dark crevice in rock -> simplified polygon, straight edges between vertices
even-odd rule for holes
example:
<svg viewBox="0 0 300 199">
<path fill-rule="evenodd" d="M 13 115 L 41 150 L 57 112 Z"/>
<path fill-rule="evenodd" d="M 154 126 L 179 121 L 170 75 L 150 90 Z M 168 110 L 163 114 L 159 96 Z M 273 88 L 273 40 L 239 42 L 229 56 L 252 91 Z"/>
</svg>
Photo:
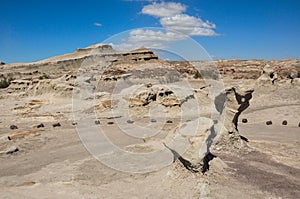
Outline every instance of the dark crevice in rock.
<svg viewBox="0 0 300 199">
<path fill-rule="evenodd" d="M 218 156 L 216 156 L 209 152 L 204 158 L 203 161 L 202 172 L 203 174 L 208 171 L 209 171 L 210 166 L 209 163 L 210 161 L 217 157 Z"/>
<path fill-rule="evenodd" d="M 253 90 L 247 91 L 245 95 L 241 95 L 238 93 L 236 91 L 233 87 L 232 90 L 233 90 L 237 101 L 240 106 L 239 105 L 238 111 L 235 115 L 232 122 L 234 123 L 235 127 L 235 128 L 238 132 L 238 119 L 242 112 L 247 109 L 250 105 L 250 101 L 252 98 L 252 94 Z"/>
<path fill-rule="evenodd" d="M 245 136 L 240 135 L 240 137 L 243 141 L 248 142 L 249 142 L 248 138 L 244 137 Z"/>
</svg>

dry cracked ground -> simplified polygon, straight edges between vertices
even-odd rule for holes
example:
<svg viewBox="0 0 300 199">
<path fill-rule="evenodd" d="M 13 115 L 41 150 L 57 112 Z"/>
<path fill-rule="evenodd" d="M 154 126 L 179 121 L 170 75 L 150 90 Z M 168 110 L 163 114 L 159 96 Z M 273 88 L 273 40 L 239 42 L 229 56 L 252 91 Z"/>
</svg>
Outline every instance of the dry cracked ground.
<svg viewBox="0 0 300 199">
<path fill-rule="evenodd" d="M 144 49 L 128 52 L 115 52 L 109 45 L 97 45 L 84 49 L 79 49 L 73 53 L 33 63 L 1 65 L 0 114 L 0 198 L 292 198 L 300 198 L 300 60 L 265 61 L 261 60 L 235 61 L 216 61 L 208 63 L 199 63 L 203 69 L 199 75 L 191 63 L 183 62 L 172 63 L 160 60 L 151 51 Z M 115 145 L 124 150 L 136 153 L 148 153 L 158 150 L 166 149 L 166 156 L 177 154 L 167 142 L 177 138 L 189 140 L 189 148 L 185 153 L 181 153 L 176 160 L 169 162 L 165 167 L 150 172 L 134 173 L 123 172 L 105 165 L 88 152 L 81 140 L 94 127 L 101 127 L 107 136 Z M 209 143 L 216 127 L 209 114 L 220 112 L 220 108 L 211 97 L 209 84 L 203 80 L 203 75 L 211 63 L 217 67 L 224 83 L 224 90 L 220 92 L 226 101 L 221 112 L 227 115 L 222 126 L 224 127 L 222 135 Z M 136 137 L 123 133 L 122 124 L 131 131 L 136 126 L 150 125 L 151 129 L 160 132 L 150 137 L 140 135 Z M 196 134 L 190 136 L 190 128 L 198 121 L 205 122 L 204 127 L 197 130 Z M 107 69 L 99 75 L 95 75 L 102 67 L 99 60 L 104 61 Z M 216 71 L 209 71 L 209 80 L 218 80 Z M 95 60 L 85 68 L 78 69 L 91 57 Z M 190 84 L 188 88 L 177 83 L 185 79 Z M 113 167 L 122 168 L 122 161 L 117 161 Z M 94 97 L 82 91 L 94 90 Z M 81 95 L 81 100 L 74 108 L 74 103 Z M 200 114 L 193 111 L 197 103 Z M 111 110 L 123 110 L 113 114 Z M 143 160 L 148 163 L 155 160 Z M 97 53 L 90 53 L 95 48 Z M 188 111 L 181 115 L 183 109 Z M 132 164 L 124 160 L 124 164 Z"/>
</svg>

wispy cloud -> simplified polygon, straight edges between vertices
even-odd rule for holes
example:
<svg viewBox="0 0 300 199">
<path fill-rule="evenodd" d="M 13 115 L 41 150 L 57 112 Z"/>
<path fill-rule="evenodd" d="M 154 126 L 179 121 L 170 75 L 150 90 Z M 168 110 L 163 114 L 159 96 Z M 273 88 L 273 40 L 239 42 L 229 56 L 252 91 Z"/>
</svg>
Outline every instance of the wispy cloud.
<svg viewBox="0 0 300 199">
<path fill-rule="evenodd" d="M 94 21 L 94 26 L 101 27 L 103 25 L 101 23 L 95 22 Z"/>
</svg>

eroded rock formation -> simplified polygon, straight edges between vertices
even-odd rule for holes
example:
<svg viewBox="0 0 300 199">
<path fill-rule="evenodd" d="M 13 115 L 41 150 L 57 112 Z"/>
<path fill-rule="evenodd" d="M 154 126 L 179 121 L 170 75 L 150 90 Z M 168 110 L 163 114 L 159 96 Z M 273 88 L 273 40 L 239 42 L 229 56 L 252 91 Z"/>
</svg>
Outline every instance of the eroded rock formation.
<svg viewBox="0 0 300 199">
<path fill-rule="evenodd" d="M 190 137 L 190 143 L 191 145 L 187 152 L 182 155 L 181 160 L 184 164 L 188 165 L 189 169 L 197 172 L 206 170 L 208 166 L 208 162 L 213 156 L 210 152 L 213 143 L 217 144 L 213 147 L 219 150 L 236 150 L 240 149 L 244 146 L 244 142 L 241 138 L 238 128 L 238 120 L 241 113 L 249 107 L 252 96 L 253 90 L 245 90 L 234 88 L 229 88 L 215 98 L 215 106 L 217 110 L 222 115 L 224 119 L 222 124 L 206 119 L 206 121 L 202 121 L 202 127 L 204 123 L 205 128 L 201 130 L 196 134 Z M 219 122 L 223 121 L 221 119 Z"/>
<path fill-rule="evenodd" d="M 275 72 L 275 70 L 269 65 L 267 65 L 263 68 L 261 76 L 259 77 L 258 82 L 260 84 L 267 84 L 269 83 L 274 84 L 277 79 L 278 79 L 277 72 Z"/>
<path fill-rule="evenodd" d="M 181 98 L 177 96 L 176 95 L 173 91 L 166 88 L 157 86 L 152 86 L 154 87 L 146 88 L 146 90 L 141 91 L 135 95 L 130 98 L 130 107 L 143 106 L 147 105 L 152 102 L 154 102 L 162 105 L 166 107 L 178 106 L 180 107 L 182 103 L 183 103 L 189 99 L 187 98 L 194 98 L 193 94 L 190 96 L 186 96 Z"/>
<path fill-rule="evenodd" d="M 250 105 L 250 101 L 252 98 L 253 89 L 246 89 L 230 88 L 225 90 L 225 92 L 220 95 L 216 98 L 215 103 L 217 109 L 220 113 L 224 115 L 224 127 L 221 135 L 217 142 L 217 147 L 221 148 L 232 149 L 239 149 L 243 147 L 243 143 L 240 137 L 238 126 L 239 117 L 243 111 L 247 109 Z M 222 109 L 222 107 L 224 101 L 224 105 Z"/>
</svg>

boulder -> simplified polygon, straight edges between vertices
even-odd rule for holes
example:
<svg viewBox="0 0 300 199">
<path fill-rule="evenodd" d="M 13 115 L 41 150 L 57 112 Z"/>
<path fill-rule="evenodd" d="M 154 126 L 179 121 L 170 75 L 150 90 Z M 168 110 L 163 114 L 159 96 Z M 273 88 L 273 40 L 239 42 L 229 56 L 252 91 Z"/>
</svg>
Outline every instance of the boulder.
<svg viewBox="0 0 300 199">
<path fill-rule="evenodd" d="M 261 76 L 258 79 L 258 83 L 261 84 L 274 84 L 275 82 L 278 78 L 277 72 L 275 72 L 274 68 L 269 65 L 267 65 L 263 68 Z"/>
<path fill-rule="evenodd" d="M 205 157 L 210 153 L 209 151 L 210 145 L 211 147 L 212 136 L 214 132 L 213 129 L 213 125 L 214 125 L 212 120 L 208 118 L 204 118 L 200 117 L 202 118 L 188 122 L 185 123 L 179 130 L 180 135 L 181 135 L 188 138 L 189 144 L 190 144 L 187 150 L 179 157 L 179 161 L 189 170 L 195 172 L 201 172 L 205 163 Z M 193 132 L 195 129 L 196 126 L 197 128 L 196 132 Z"/>
<path fill-rule="evenodd" d="M 209 161 L 213 159 L 214 156 L 211 152 L 211 148 L 214 143 L 216 148 L 221 148 L 227 150 L 236 150 L 246 146 L 246 140 L 239 134 L 238 125 L 238 120 L 241 113 L 249 107 L 250 103 L 249 103 L 252 98 L 253 89 L 232 88 L 225 89 L 225 90 L 216 97 L 214 102 L 216 109 L 219 113 L 224 118 L 223 123 L 207 118 L 200 117 L 198 120 L 193 120 L 184 124 L 179 130 L 180 134 L 188 138 L 190 145 L 186 152 L 185 152 L 179 157 L 179 161 L 189 170 L 196 172 L 206 172 L 209 168 Z M 194 135 L 192 131 L 197 126 L 197 130 Z"/>
</svg>

